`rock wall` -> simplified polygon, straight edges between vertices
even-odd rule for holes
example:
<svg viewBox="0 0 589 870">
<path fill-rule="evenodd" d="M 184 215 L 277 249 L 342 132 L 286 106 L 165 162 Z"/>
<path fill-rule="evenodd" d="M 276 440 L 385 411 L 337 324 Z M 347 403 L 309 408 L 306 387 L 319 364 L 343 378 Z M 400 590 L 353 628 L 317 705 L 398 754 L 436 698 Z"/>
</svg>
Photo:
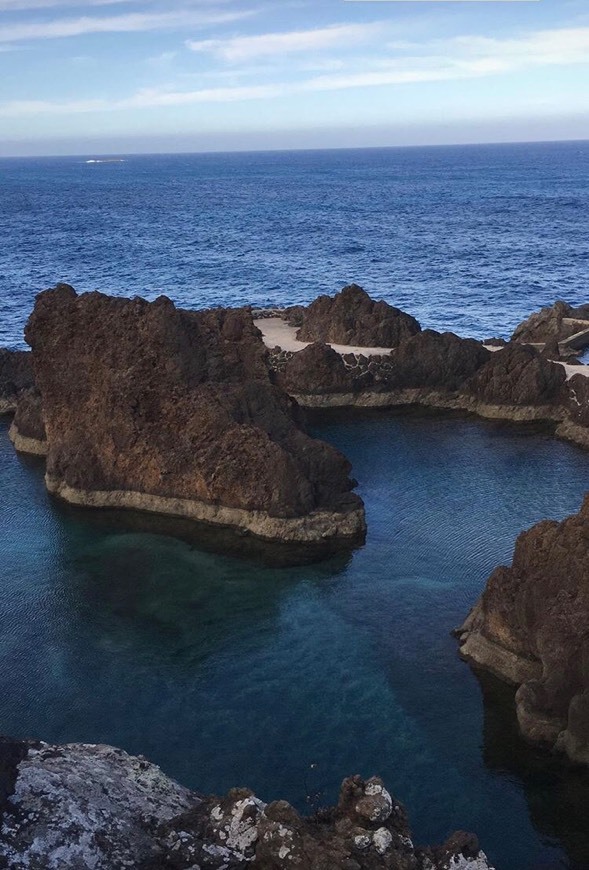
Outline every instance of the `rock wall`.
<svg viewBox="0 0 589 870">
<path fill-rule="evenodd" d="M 296 353 L 275 349 L 270 355 L 270 363 L 276 373 L 277 382 L 303 406 L 311 408 L 350 407 L 394 407 L 414 405 L 430 408 L 466 411 L 486 418 L 510 421 L 547 422 L 558 425 L 557 434 L 584 446 L 589 446 L 589 414 L 584 413 L 589 401 L 585 384 L 589 379 L 579 375 L 574 378 L 581 399 L 576 397 L 575 387 L 567 385 L 564 367 L 555 364 L 532 347 L 511 342 L 492 354 L 477 341 L 425 330 L 406 340 L 389 354 L 369 357 L 356 353 L 340 355 L 319 341 Z"/>
<path fill-rule="evenodd" d="M 265 538 L 299 542 L 334 539 L 350 541 L 361 538 L 365 528 L 362 501 L 351 492 L 350 465 L 337 450 L 306 435 L 297 405 L 270 379 L 265 346 L 247 310 L 179 311 L 165 296 L 153 302 L 112 298 L 95 292 L 78 297 L 71 287 L 63 285 L 39 295 L 24 335 L 32 348 L 36 382 L 40 393 L 47 439 L 47 488 L 73 504 L 142 509 L 233 526 Z"/>
<path fill-rule="evenodd" d="M 492 870 L 474 835 L 455 833 L 443 847 L 422 849 L 414 846 L 404 808 L 390 796 L 381 780 L 352 777 L 343 782 L 338 805 L 308 818 L 301 817 L 285 800 L 266 804 L 247 789 L 233 789 L 225 798 L 205 797 L 180 786 L 145 759 L 108 746 L 77 744 L 60 746 L 6 739 L 0 741 L 0 866 L 16 870 L 129 870 L 196 870 L 244 870 L 248 867 L 271 870 L 290 867 L 310 870 Z"/>
<path fill-rule="evenodd" d="M 531 740 L 564 750 L 572 760 L 589 764 L 589 558 L 589 495 L 578 513 L 561 522 L 543 521 L 519 536 L 515 548 L 512 565 L 499 567 L 492 574 L 480 599 L 459 631 L 462 655 L 473 664 L 491 671 L 503 679 L 519 686 L 516 697 L 518 718 L 522 733 Z"/>
</svg>

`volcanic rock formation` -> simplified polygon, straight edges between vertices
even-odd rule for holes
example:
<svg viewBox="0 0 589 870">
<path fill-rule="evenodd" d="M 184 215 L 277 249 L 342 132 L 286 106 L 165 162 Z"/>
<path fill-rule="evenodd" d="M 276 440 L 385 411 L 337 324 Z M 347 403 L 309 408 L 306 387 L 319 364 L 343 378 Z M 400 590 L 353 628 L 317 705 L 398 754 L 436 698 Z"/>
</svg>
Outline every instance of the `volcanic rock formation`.
<svg viewBox="0 0 589 870">
<path fill-rule="evenodd" d="M 492 354 L 481 345 L 477 340 L 460 338 L 452 333 L 440 333 L 428 329 L 407 339 L 396 350 L 392 356 L 393 369 L 389 381 L 391 388 L 433 388 L 452 392 L 459 390 L 472 375 L 491 359 Z"/>
<path fill-rule="evenodd" d="M 491 354 L 488 360 L 468 382 L 467 391 L 480 400 L 488 404 L 508 406 L 558 406 L 566 401 L 566 376 L 564 368 L 547 360 L 534 348 L 511 342 L 504 348 Z"/>
<path fill-rule="evenodd" d="M 351 492 L 350 465 L 339 451 L 304 434 L 297 406 L 270 378 L 265 347 L 248 311 L 241 310 L 180 311 L 164 296 L 152 303 L 139 299 L 128 300 L 92 293 L 79 296 L 67 284 L 39 294 L 24 335 L 32 348 L 36 382 L 41 396 L 48 451 L 46 480 L 49 490 L 74 504 L 141 509 L 236 527 L 267 539 L 300 542 L 334 539 L 355 540 L 364 533 L 364 519 L 362 501 Z"/>
<path fill-rule="evenodd" d="M 24 390 L 33 386 L 34 382 L 31 364 L 31 353 L 24 351 L 16 351 L 0 348 L 0 414 L 11 413 L 15 410 L 19 394 Z"/>
<path fill-rule="evenodd" d="M 21 392 L 18 397 L 16 409 L 12 424 L 9 431 L 10 438 L 16 449 L 20 452 L 38 455 L 47 455 L 47 444 L 40 393 L 35 386 Z"/>
<path fill-rule="evenodd" d="M 414 847 L 404 809 L 390 796 L 380 779 L 352 777 L 344 781 L 337 807 L 324 810 L 309 818 L 303 818 L 284 800 L 266 805 L 247 789 L 233 789 L 225 798 L 205 797 L 178 785 L 147 760 L 108 746 L 81 744 L 59 746 L 6 739 L 0 741 L 0 866 L 18 870 L 78 870 L 83 867 L 98 870 L 195 870 L 243 870 L 248 867 L 272 870 L 289 867 L 310 870 L 492 870 L 474 835 L 455 833 L 442 848 L 424 849 Z"/>
<path fill-rule="evenodd" d="M 354 388 L 354 380 L 347 370 L 341 355 L 335 351 L 327 344 L 318 341 L 311 344 L 302 350 L 293 355 L 286 365 L 283 373 L 278 379 L 280 384 L 289 394 L 294 395 L 302 393 L 317 394 L 323 394 L 347 392 Z"/>
<path fill-rule="evenodd" d="M 416 319 L 383 301 L 375 301 L 358 285 L 353 284 L 346 287 L 334 297 L 323 295 L 319 297 L 305 309 L 295 309 L 298 319 L 302 318 L 302 323 L 296 337 L 303 341 L 320 341 L 340 344 L 390 348 L 397 347 L 403 340 L 420 331 L 420 325 Z"/>
<path fill-rule="evenodd" d="M 585 305 L 575 308 L 561 300 L 557 300 L 553 306 L 546 307 L 532 314 L 525 320 L 517 326 L 512 336 L 512 340 L 524 343 L 543 343 L 554 339 L 561 341 L 576 333 L 580 327 L 574 323 L 564 321 L 569 320 L 589 321 L 589 305 Z"/>
<path fill-rule="evenodd" d="M 522 733 L 530 740 L 562 748 L 573 761 L 589 762 L 589 495 L 578 513 L 561 522 L 543 521 L 520 535 L 517 541 L 511 567 L 499 567 L 492 574 L 481 597 L 459 632 L 462 655 L 473 664 L 488 669 L 503 679 L 519 686 L 516 698 L 518 718 Z"/>
</svg>

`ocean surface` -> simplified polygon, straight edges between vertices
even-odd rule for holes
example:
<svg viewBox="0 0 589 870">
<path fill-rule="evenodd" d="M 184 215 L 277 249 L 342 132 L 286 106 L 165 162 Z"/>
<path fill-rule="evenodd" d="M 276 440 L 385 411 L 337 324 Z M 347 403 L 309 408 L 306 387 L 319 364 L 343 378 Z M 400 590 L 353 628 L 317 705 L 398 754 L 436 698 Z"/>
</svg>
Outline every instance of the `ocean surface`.
<svg viewBox="0 0 589 870">
<path fill-rule="evenodd" d="M 86 158 L 0 159 L 0 301 L 0 346 L 20 346 L 25 322 L 36 293 L 62 279 L 82 291 L 94 290 L 153 298 L 163 293 L 187 308 L 217 305 L 278 305 L 302 303 L 356 281 L 371 294 L 405 308 L 427 326 L 475 337 L 508 336 L 518 322 L 535 308 L 561 298 L 576 304 L 588 301 L 589 227 L 589 142 L 574 143 L 129 157 L 123 162 L 86 163 Z"/>
<path fill-rule="evenodd" d="M 488 676 L 476 675 L 460 660 L 450 631 L 462 622 L 495 565 L 509 561 L 517 533 L 543 517 L 561 518 L 578 509 L 589 482 L 588 454 L 527 426 L 505 426 L 463 418 L 382 412 L 315 418 L 312 431 L 347 453 L 366 505 L 369 531 L 365 547 L 307 567 L 277 568 L 256 560 L 212 553 L 204 545 L 145 528 L 127 515 L 75 510 L 48 498 L 40 460 L 15 455 L 0 419 L 0 733 L 62 741 L 108 742 L 149 757 L 188 786 L 220 793 L 235 785 L 250 785 L 263 799 L 286 798 L 303 810 L 332 801 L 345 774 L 380 774 L 409 811 L 417 843 L 441 841 L 454 829 L 474 830 L 499 870 L 589 869 L 589 775 L 521 742 L 516 730 L 512 690 Z M 83 158 L 0 161 L 2 247 L 0 251 L 0 345 L 21 346 L 22 329 L 36 292 L 63 279 L 82 289 L 154 297 L 163 292 L 186 307 L 228 304 L 278 305 L 306 301 L 354 280 L 419 317 L 423 324 L 481 337 L 507 335 L 528 312 L 559 297 L 574 303 L 588 302 L 589 143 L 545 145 L 127 158 L 125 163 L 85 163 Z"/>
</svg>

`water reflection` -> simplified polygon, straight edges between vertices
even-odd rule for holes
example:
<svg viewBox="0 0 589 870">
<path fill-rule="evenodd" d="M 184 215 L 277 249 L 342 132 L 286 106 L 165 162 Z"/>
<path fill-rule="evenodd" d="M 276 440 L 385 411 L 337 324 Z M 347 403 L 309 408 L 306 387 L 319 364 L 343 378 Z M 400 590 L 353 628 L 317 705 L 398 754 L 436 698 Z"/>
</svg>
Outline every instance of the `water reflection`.
<svg viewBox="0 0 589 870">
<path fill-rule="evenodd" d="M 567 763 L 561 755 L 540 749 L 529 744 L 519 735 L 514 698 L 515 690 L 491 675 L 480 671 L 475 671 L 484 702 L 483 746 L 484 764 L 495 774 L 520 782 L 528 804 L 531 819 L 543 840 L 549 844 L 562 844 L 568 856 L 570 870 L 586 870 L 589 866 L 589 769 Z M 531 870 L 554 870 L 565 866 L 561 858 L 551 863 L 545 862 L 535 864 Z"/>
</svg>

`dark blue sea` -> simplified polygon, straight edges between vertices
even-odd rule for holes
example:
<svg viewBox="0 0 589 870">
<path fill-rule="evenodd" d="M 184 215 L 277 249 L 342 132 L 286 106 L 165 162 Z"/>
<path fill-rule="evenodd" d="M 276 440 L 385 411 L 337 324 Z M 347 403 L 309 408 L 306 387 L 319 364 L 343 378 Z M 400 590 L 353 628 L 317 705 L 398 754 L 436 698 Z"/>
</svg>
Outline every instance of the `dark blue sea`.
<svg viewBox="0 0 589 870">
<path fill-rule="evenodd" d="M 0 345 L 18 345 L 35 293 L 63 279 L 81 291 L 93 290 L 152 298 L 162 293 L 187 307 L 242 304 L 279 305 L 305 302 L 355 281 L 373 295 L 407 309 L 427 326 L 481 338 L 507 335 L 530 310 L 561 297 L 575 304 L 587 301 L 589 251 L 589 142 L 573 143 L 128 157 L 124 163 L 86 163 L 86 158 L 0 160 L 0 300 Z"/>
<path fill-rule="evenodd" d="M 461 663 L 450 631 L 463 620 L 494 566 L 510 560 L 516 534 L 543 517 L 561 518 L 578 509 L 589 482 L 589 456 L 539 430 L 458 418 L 385 412 L 315 419 L 312 430 L 348 454 L 366 504 L 369 532 L 364 548 L 310 567 L 277 568 L 130 523 L 126 517 L 65 508 L 46 496 L 41 462 L 16 456 L 7 439 L 8 421 L 0 421 L 0 733 L 62 741 L 110 742 L 153 759 L 174 777 L 202 791 L 222 792 L 235 785 L 250 785 L 263 799 L 286 798 L 302 809 L 333 800 L 344 775 L 379 773 L 410 812 L 417 842 L 442 841 L 452 829 L 474 830 L 499 870 L 589 869 L 589 775 L 521 742 L 515 725 L 512 690 Z M 351 281 L 415 314 L 425 325 L 480 337 L 506 335 L 532 310 L 559 297 L 577 304 L 589 301 L 587 274 L 589 227 L 589 143 L 253 154 L 129 157 L 120 163 L 86 163 L 84 158 L 0 160 L 0 345 L 22 346 L 22 329 L 36 293 L 62 279 L 79 289 L 153 297 L 164 293 L 183 306 L 302 303 Z"/>
</svg>

